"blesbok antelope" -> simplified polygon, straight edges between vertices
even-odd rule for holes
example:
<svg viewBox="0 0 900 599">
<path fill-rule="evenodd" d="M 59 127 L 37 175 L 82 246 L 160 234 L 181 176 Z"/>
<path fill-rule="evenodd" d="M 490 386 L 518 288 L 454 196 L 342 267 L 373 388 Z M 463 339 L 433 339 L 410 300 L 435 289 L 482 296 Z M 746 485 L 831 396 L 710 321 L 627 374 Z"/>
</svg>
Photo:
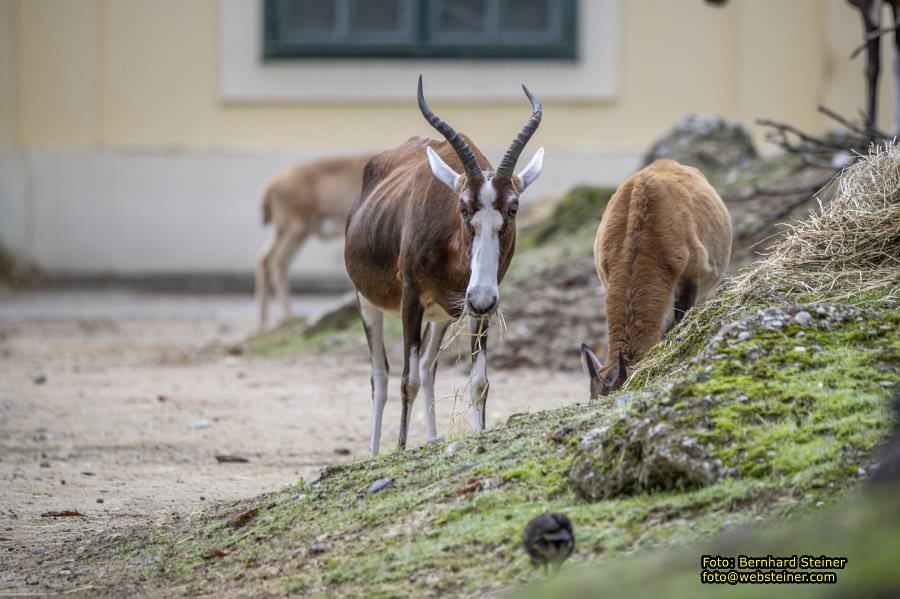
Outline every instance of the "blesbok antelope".
<svg viewBox="0 0 900 599">
<path fill-rule="evenodd" d="M 520 153 L 541 122 L 541 104 L 522 86 L 534 109 L 531 117 L 505 153 L 496 172 L 467 136 L 460 134 L 433 113 L 424 100 L 421 76 L 418 85 L 418 105 L 426 120 L 447 140 L 440 142 L 419 136 L 373 157 L 366 166 L 361 194 L 354 204 L 347 221 L 345 260 L 348 274 L 355 286 L 371 356 L 373 413 L 370 447 L 371 456 L 379 451 L 382 417 L 387 397 L 388 365 L 383 343 L 383 312 L 400 312 L 403 326 L 404 365 L 401 386 L 401 413 L 399 448 L 405 448 L 411 408 L 421 384 L 424 388 L 427 440 L 437 438 L 434 409 L 434 379 L 437 355 L 448 324 L 469 311 L 471 318 L 473 365 L 469 383 L 475 430 L 484 430 L 488 382 L 486 374 L 487 325 L 500 300 L 498 287 L 512 259 L 516 237 L 515 220 L 520 194 L 542 173 L 543 149 L 539 149 L 526 167 L 517 174 L 513 172 Z M 428 322 L 422 351 L 422 321 Z"/>
<path fill-rule="evenodd" d="M 605 365 L 586 344 L 582 344 L 582 357 L 591 382 L 591 397 L 606 395 L 622 386 L 627 379 L 628 372 L 662 336 L 666 330 L 680 321 L 689 308 L 705 299 L 714 289 L 729 264 L 732 241 L 731 217 L 722 201 L 700 170 L 666 159 L 656 161 L 627 179 L 615 192 L 604 213 L 595 238 L 594 257 L 597 275 L 606 288 L 608 339 Z"/>
<path fill-rule="evenodd" d="M 278 175 L 268 183 L 262 196 L 261 205 L 264 225 L 273 224 L 274 236 L 265 242 L 258 255 L 255 280 L 255 290 L 260 330 L 264 329 L 268 318 L 268 301 L 270 276 L 285 318 L 290 317 L 289 285 L 288 272 L 291 261 L 307 238 L 313 234 L 323 239 L 337 238 L 344 233 L 343 227 L 351 207 L 361 187 L 363 169 L 371 155 L 352 157 L 327 159 L 296 166 Z"/>
</svg>

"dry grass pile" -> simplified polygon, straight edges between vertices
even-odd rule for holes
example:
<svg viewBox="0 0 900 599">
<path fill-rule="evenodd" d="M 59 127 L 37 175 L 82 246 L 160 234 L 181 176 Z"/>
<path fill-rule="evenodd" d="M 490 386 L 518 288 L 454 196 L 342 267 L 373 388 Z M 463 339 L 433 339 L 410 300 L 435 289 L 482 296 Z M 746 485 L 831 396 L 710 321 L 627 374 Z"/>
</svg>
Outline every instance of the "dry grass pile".
<svg viewBox="0 0 900 599">
<path fill-rule="evenodd" d="M 900 277 L 900 146 L 891 143 L 873 147 L 869 154 L 844 171 L 836 182 L 838 188 L 833 200 L 826 207 L 821 204 L 808 218 L 791 226 L 788 234 L 770 250 L 769 254 L 752 268 L 732 280 L 726 290 L 735 292 L 739 296 L 761 298 L 778 294 L 824 295 L 834 299 L 840 296 L 852 297 L 875 289 L 893 285 L 884 299 L 897 300 Z"/>
</svg>

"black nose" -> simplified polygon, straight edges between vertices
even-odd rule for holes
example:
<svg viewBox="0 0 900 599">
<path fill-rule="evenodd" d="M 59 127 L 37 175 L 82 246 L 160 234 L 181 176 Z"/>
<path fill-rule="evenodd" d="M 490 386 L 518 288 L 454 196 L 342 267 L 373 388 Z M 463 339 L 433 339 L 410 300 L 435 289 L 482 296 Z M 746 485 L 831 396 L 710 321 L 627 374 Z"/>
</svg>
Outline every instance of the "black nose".
<svg viewBox="0 0 900 599">
<path fill-rule="evenodd" d="M 498 304 L 499 298 L 497 293 L 492 289 L 488 287 L 475 287 L 468 292 L 466 298 L 469 309 L 476 315 L 486 315 L 492 313 Z"/>
</svg>

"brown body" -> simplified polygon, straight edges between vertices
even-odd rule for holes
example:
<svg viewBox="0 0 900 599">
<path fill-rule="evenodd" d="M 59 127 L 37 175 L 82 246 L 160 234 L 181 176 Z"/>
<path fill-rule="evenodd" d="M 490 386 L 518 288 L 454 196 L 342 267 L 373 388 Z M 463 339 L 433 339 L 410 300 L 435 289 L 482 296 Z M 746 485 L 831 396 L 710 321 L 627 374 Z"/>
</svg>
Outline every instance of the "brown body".
<svg viewBox="0 0 900 599">
<path fill-rule="evenodd" d="M 261 205 L 264 225 L 273 225 L 275 235 L 262 247 L 258 257 L 256 273 L 256 289 L 260 329 L 265 326 L 268 314 L 268 291 L 270 276 L 286 318 L 290 314 L 288 270 L 292 259 L 311 234 L 326 239 L 338 237 L 344 233 L 344 223 L 361 186 L 364 167 L 370 155 L 341 158 L 332 158 L 296 166 L 276 176 L 266 187 L 262 197 Z"/>
<path fill-rule="evenodd" d="M 592 380 L 592 395 L 605 394 L 619 387 L 626 380 L 628 370 L 643 358 L 649 349 L 660 340 L 667 327 L 678 322 L 688 309 L 711 294 L 729 264 L 732 241 L 731 219 L 721 199 L 700 171 L 671 160 L 658 160 L 625 180 L 612 197 L 605 211 L 595 239 L 594 252 L 597 274 L 606 287 L 608 346 L 605 364 L 601 365 L 591 352 L 586 357 Z"/>
<path fill-rule="evenodd" d="M 414 288 L 425 313 L 445 314 L 454 319 L 462 314 L 470 273 L 469 252 L 464 250 L 471 240 L 460 210 L 458 196 L 434 177 L 424 149 L 430 146 L 451 167 L 462 170 L 459 159 L 448 143 L 422 137 L 414 137 L 398 147 L 374 156 L 366 168 L 362 191 L 350 212 L 347 222 L 345 261 L 349 276 L 360 293 L 377 307 L 385 311 L 400 312 L 404 283 Z M 515 226 L 501 230 L 499 281 L 503 277 L 513 256 L 515 241 Z M 472 149 L 482 170 L 491 171 L 491 165 L 468 138 L 462 136 Z M 471 183 L 464 179 L 461 187 Z"/>
</svg>

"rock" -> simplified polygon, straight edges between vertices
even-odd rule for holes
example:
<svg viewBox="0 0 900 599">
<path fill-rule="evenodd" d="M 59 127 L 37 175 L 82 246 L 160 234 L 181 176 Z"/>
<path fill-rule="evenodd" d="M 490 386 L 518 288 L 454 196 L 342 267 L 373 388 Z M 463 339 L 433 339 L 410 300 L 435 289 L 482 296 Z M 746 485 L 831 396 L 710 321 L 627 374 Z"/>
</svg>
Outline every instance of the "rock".
<svg viewBox="0 0 900 599">
<path fill-rule="evenodd" d="M 463 440 L 457 440 L 448 444 L 445 450 L 446 456 L 451 456 L 455 454 L 463 444 Z"/>
<path fill-rule="evenodd" d="M 208 420 L 202 419 L 198 419 L 196 420 L 189 420 L 187 423 L 187 427 L 192 430 L 208 428 L 210 425 Z"/>
<path fill-rule="evenodd" d="M 326 477 L 329 472 L 328 466 L 321 468 L 307 478 L 305 482 L 309 485 L 314 485 L 318 483 Z"/>
<path fill-rule="evenodd" d="M 715 184 L 727 183 L 734 180 L 740 172 L 758 158 L 758 153 L 748 132 L 739 123 L 714 115 L 688 115 L 679 120 L 672 130 L 656 141 L 644 157 L 644 165 L 648 165 L 657 159 L 668 158 L 700 169 Z"/>
<path fill-rule="evenodd" d="M 550 433 L 549 439 L 557 443 L 562 443 L 563 439 L 567 436 L 575 431 L 575 429 L 568 426 L 564 426 L 557 429 Z"/>
<path fill-rule="evenodd" d="M 811 314 L 805 310 L 800 310 L 793 317 L 792 321 L 797 324 L 804 327 L 813 326 L 814 320 Z"/>
<path fill-rule="evenodd" d="M 39 373 L 34 376 L 32 380 L 33 380 L 33 383 L 37 385 L 41 385 L 47 382 L 47 377 L 45 374 Z"/>
<path fill-rule="evenodd" d="M 724 475 L 722 465 L 707 447 L 697 442 L 695 437 L 682 428 L 675 428 L 665 423 L 666 413 L 663 408 L 653 407 L 649 412 L 626 415 L 610 426 L 590 430 L 582 439 L 580 455 L 576 458 L 570 471 L 570 482 L 577 492 L 588 499 L 595 500 L 625 496 L 652 490 L 666 490 L 701 487 L 712 483 Z"/>
<path fill-rule="evenodd" d="M 819 304 L 814 307 L 810 305 L 801 306 L 788 304 L 781 306 L 774 306 L 762 309 L 738 321 L 727 323 L 706 344 L 697 357 L 699 361 L 707 361 L 720 352 L 723 345 L 727 345 L 727 340 L 735 330 L 741 331 L 737 336 L 738 341 L 747 339 L 760 329 L 779 331 L 783 330 L 785 323 L 797 322 L 798 314 L 800 322 L 808 322 L 810 326 L 826 331 L 852 318 L 858 318 L 862 313 L 859 309 L 848 305 Z M 758 354 L 753 350 L 746 355 L 750 360 L 758 358 Z M 811 316 L 810 310 L 814 310 L 818 319 Z M 821 347 L 814 345 L 812 350 L 820 351 Z M 801 314 L 809 315 L 809 319 Z"/>
<path fill-rule="evenodd" d="M 333 304 L 311 319 L 310 323 L 303 329 L 303 335 L 306 336 L 328 330 L 343 330 L 348 328 L 359 316 L 355 292 L 349 292 L 341 297 Z"/>
<path fill-rule="evenodd" d="M 391 477 L 386 477 L 376 481 L 371 485 L 367 491 L 367 494 L 371 495 L 381 491 L 392 484 L 395 480 Z"/>
</svg>

